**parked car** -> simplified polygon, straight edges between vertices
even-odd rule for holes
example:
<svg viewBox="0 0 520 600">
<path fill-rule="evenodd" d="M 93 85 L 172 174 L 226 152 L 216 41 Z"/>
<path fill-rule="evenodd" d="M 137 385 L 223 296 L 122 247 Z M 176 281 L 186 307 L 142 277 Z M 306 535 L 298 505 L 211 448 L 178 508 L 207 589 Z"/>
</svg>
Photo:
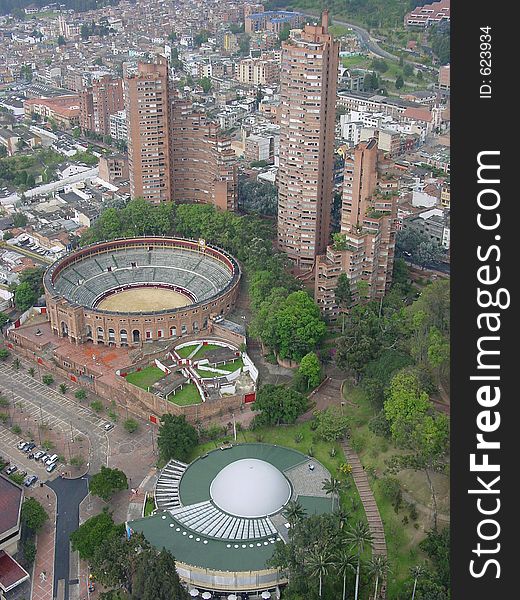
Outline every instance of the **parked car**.
<svg viewBox="0 0 520 600">
<path fill-rule="evenodd" d="M 9 475 L 17 471 L 18 470 L 17 466 L 13 465 L 10 465 L 6 470 L 6 475 Z"/>
<path fill-rule="evenodd" d="M 46 469 L 47 472 L 50 473 L 57 467 L 57 463 L 56 462 L 52 462 L 54 463 L 49 464 Z"/>
<path fill-rule="evenodd" d="M 30 442 L 22 441 L 20 442 L 19 442 L 17 446 L 19 450 L 23 451 L 25 448 L 29 443 Z"/>
<path fill-rule="evenodd" d="M 31 476 L 27 476 L 24 481 L 24 485 L 27 487 L 29 487 L 33 484 L 38 480 L 38 477 L 35 475 L 29 475 Z"/>
<path fill-rule="evenodd" d="M 34 442 L 30 442 L 23 448 L 23 452 L 29 452 L 36 447 L 36 444 Z"/>
<path fill-rule="evenodd" d="M 56 462 L 57 462 L 58 456 L 57 454 L 53 454 L 53 455 L 48 457 L 48 458 L 45 462 L 46 465 L 48 466 Z"/>
<path fill-rule="evenodd" d="M 48 459 L 50 455 L 45 452 L 40 458 L 40 460 L 43 464 Z"/>
<path fill-rule="evenodd" d="M 104 426 L 105 431 L 107 431 L 111 430 L 114 426 L 114 424 L 112 423 L 106 423 Z"/>
<path fill-rule="evenodd" d="M 34 458 L 35 460 L 39 460 L 46 454 L 45 451 L 41 450 L 39 451 L 38 451 L 34 454 Z"/>
</svg>

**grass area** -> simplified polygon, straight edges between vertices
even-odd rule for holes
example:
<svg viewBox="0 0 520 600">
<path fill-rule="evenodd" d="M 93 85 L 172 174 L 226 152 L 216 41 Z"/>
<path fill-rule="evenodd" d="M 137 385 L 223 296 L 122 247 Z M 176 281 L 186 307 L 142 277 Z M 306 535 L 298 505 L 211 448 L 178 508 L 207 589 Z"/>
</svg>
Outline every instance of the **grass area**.
<svg viewBox="0 0 520 600">
<path fill-rule="evenodd" d="M 335 24 L 329 26 L 329 32 L 336 38 L 338 38 L 353 33 L 353 30 L 343 25 Z"/>
<path fill-rule="evenodd" d="M 144 516 L 150 516 L 153 511 L 155 508 L 155 504 L 153 496 L 148 495 L 146 499 L 144 511 Z"/>
<path fill-rule="evenodd" d="M 183 389 L 173 394 L 168 397 L 169 402 L 182 406 L 192 405 L 201 403 L 201 398 L 197 388 L 193 383 L 189 383 L 184 385 Z"/>
<path fill-rule="evenodd" d="M 416 522 L 411 519 L 409 510 L 404 506 L 397 514 L 390 501 L 381 492 L 379 485 L 379 478 L 388 474 L 386 461 L 397 454 L 404 452 L 395 447 L 390 440 L 376 435 L 369 430 L 368 423 L 375 413 L 361 388 L 345 385 L 344 390 L 347 414 L 352 418 L 352 431 L 351 442 L 367 471 L 376 475 L 369 478 L 384 525 L 391 571 L 388 582 L 389 598 L 401 598 L 403 581 L 409 579 L 409 569 L 427 558 L 419 549 L 418 545 L 432 525 L 428 514 L 417 506 L 419 516 Z M 431 501 L 425 475 L 421 472 L 406 470 L 393 475 L 400 480 L 402 489 L 408 492 L 416 502 L 426 505 Z M 449 479 L 445 476 L 437 476 L 436 487 L 442 499 L 438 509 L 448 511 Z"/>
<path fill-rule="evenodd" d="M 130 383 L 145 390 L 147 390 L 149 386 L 151 386 L 165 376 L 165 374 L 158 367 L 154 366 L 150 366 L 145 368 L 140 371 L 136 371 L 127 375 L 126 380 Z"/>
<path fill-rule="evenodd" d="M 230 373 L 235 371 L 244 366 L 244 363 L 242 358 L 237 358 L 237 360 L 228 362 L 222 365 L 217 365 L 217 367 L 215 368 L 226 371 Z"/>
<path fill-rule="evenodd" d="M 246 442 L 263 442 L 291 448 L 312 456 L 326 467 L 333 476 L 344 481 L 345 477 L 340 473 L 339 468 L 341 464 L 345 463 L 345 456 L 339 443 L 329 443 L 315 439 L 315 435 L 310 426 L 310 421 L 300 424 L 259 429 L 254 431 L 238 431 L 236 440 L 241 443 Z M 347 489 L 341 493 L 341 504 L 348 512 L 350 516 L 350 522 L 367 521 L 357 490 L 350 474 L 347 478 Z M 227 437 L 201 444 L 194 449 L 190 461 L 207 452 L 221 446 L 223 441 L 231 439 Z M 336 456 L 329 456 L 333 447 Z"/>
<path fill-rule="evenodd" d="M 202 378 L 210 379 L 211 378 L 221 376 L 220 374 L 216 373 L 213 371 L 207 371 L 199 369 L 195 369 L 196 373 Z"/>
<path fill-rule="evenodd" d="M 182 358 L 186 358 L 194 351 L 197 346 L 197 344 L 193 344 L 193 345 L 186 346 L 178 349 L 176 349 L 177 354 Z"/>
<path fill-rule="evenodd" d="M 199 359 L 203 357 L 208 351 L 216 349 L 221 347 L 221 346 L 213 344 L 206 344 L 208 345 L 203 345 L 195 354 L 192 358 L 193 359 Z"/>
</svg>

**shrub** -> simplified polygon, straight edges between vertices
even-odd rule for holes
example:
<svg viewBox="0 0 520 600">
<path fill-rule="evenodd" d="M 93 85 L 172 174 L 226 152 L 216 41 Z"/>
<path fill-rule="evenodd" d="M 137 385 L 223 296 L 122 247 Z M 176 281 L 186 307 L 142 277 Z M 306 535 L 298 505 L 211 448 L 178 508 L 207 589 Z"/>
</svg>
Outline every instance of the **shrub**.
<svg viewBox="0 0 520 600">
<path fill-rule="evenodd" d="M 104 408 L 102 403 L 100 400 L 96 400 L 92 402 L 91 401 L 90 407 L 97 413 L 101 412 L 103 409 Z"/>
<path fill-rule="evenodd" d="M 32 565 L 35 559 L 36 555 L 36 546 L 32 540 L 25 540 L 22 547 L 23 555 L 28 566 Z"/>
<path fill-rule="evenodd" d="M 11 431 L 17 435 L 21 434 L 21 427 L 18 425 L 16 424 L 11 427 Z"/>
<path fill-rule="evenodd" d="M 8 414 L 4 413 L 0 413 L 0 422 L 4 424 L 6 423 L 9 417 Z"/>
<path fill-rule="evenodd" d="M 85 461 L 83 457 L 79 456 L 72 456 L 70 460 L 70 465 L 78 468 L 84 465 Z"/>
<path fill-rule="evenodd" d="M 115 411 L 111 410 L 109 410 L 107 414 L 108 414 L 109 418 L 114 422 L 117 422 L 119 417 L 117 413 Z"/>
<path fill-rule="evenodd" d="M 44 441 L 42 444 L 42 448 L 45 450 L 51 450 L 55 448 L 55 446 L 53 442 L 49 440 L 44 440 Z"/>
<path fill-rule="evenodd" d="M 59 386 L 59 390 L 61 394 L 65 394 L 66 393 L 68 388 L 66 384 L 65 383 L 61 383 Z"/>
<path fill-rule="evenodd" d="M 378 483 L 379 489 L 382 495 L 386 500 L 390 501 L 397 513 L 402 504 L 402 494 L 401 485 L 398 479 L 394 477 L 382 477 Z"/>
<path fill-rule="evenodd" d="M 134 419 L 133 418 L 129 418 L 125 420 L 123 425 L 125 430 L 129 433 L 133 433 L 137 430 L 139 426 L 138 422 Z"/>
<path fill-rule="evenodd" d="M 386 438 L 389 438 L 391 434 L 390 428 L 390 424 L 387 419 L 383 409 L 378 414 L 369 421 L 368 427 L 370 431 L 376 435 Z"/>
</svg>

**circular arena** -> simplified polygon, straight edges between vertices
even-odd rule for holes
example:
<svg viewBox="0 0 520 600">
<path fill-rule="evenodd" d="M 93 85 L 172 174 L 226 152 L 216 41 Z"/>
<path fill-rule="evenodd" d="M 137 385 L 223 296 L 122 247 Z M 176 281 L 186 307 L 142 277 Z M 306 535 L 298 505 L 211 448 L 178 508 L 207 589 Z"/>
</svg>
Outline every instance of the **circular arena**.
<svg viewBox="0 0 520 600">
<path fill-rule="evenodd" d="M 153 515 L 127 522 L 127 533 L 140 532 L 157 548 L 166 548 L 175 554 L 178 574 L 187 585 L 193 598 L 207 591 L 214 598 L 227 598 L 229 593 L 244 598 L 276 598 L 280 587 L 287 582 L 284 574 L 268 566 L 268 560 L 272 556 L 276 543 L 288 541 L 288 524 L 284 511 L 289 501 L 297 501 L 308 515 L 332 512 L 331 498 L 323 491 L 323 481 L 331 476 L 326 468 L 314 459 L 295 450 L 263 443 L 244 443 L 224 446 L 201 456 L 188 465 L 172 459 L 164 468 L 157 481 L 154 496 L 156 509 Z"/>
<path fill-rule="evenodd" d="M 140 237 L 97 243 L 73 252 L 51 265 L 45 273 L 44 284 L 48 312 L 53 332 L 76 343 L 88 342 L 119 346 L 138 345 L 143 342 L 177 338 L 184 335 L 196 333 L 207 328 L 210 317 L 225 314 L 232 308 L 236 299 L 240 277 L 240 268 L 237 261 L 225 251 L 204 242 L 179 238 Z"/>
</svg>

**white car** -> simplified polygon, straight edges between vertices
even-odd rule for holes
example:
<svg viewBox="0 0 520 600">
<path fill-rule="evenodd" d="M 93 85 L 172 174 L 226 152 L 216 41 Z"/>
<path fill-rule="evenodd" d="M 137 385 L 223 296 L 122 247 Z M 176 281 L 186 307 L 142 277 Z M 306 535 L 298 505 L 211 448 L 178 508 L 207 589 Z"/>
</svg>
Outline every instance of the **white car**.
<svg viewBox="0 0 520 600">
<path fill-rule="evenodd" d="M 114 424 L 112 423 L 106 423 L 104 426 L 105 431 L 107 431 L 111 430 L 114 426 Z"/>
</svg>

